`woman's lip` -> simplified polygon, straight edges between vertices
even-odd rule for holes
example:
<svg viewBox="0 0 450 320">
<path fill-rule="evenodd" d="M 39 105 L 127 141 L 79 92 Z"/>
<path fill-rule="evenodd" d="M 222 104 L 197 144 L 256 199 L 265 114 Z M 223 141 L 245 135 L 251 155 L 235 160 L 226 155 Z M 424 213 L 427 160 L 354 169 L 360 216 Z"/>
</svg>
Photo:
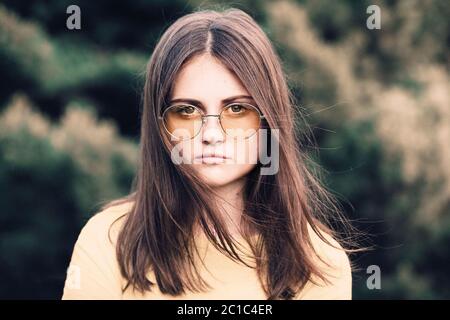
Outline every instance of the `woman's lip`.
<svg viewBox="0 0 450 320">
<path fill-rule="evenodd" d="M 202 163 L 210 164 L 223 163 L 229 158 L 222 157 L 212 156 L 203 157 L 203 156 L 201 157 L 196 158 L 200 160 L 201 160 Z"/>
<path fill-rule="evenodd" d="M 202 159 L 209 158 L 224 159 L 229 159 L 229 157 L 223 156 L 218 156 L 208 155 L 204 156 L 206 155 L 200 155 L 202 156 L 198 156 L 195 158 Z"/>
</svg>

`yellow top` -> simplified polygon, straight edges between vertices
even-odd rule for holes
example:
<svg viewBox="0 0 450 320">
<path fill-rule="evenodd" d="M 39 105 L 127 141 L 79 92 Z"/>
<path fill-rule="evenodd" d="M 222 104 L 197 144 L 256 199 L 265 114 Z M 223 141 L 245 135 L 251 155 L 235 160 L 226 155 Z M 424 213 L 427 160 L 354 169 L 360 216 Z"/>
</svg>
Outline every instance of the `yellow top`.
<svg viewBox="0 0 450 320">
<path fill-rule="evenodd" d="M 233 261 L 219 251 L 204 237 L 198 243 L 199 252 L 203 253 L 202 258 L 207 269 L 200 263 L 198 267 L 202 277 L 213 288 L 209 291 L 200 293 L 190 293 L 176 297 L 161 293 L 156 284 L 151 291 L 141 295 L 137 290 L 133 291 L 130 286 L 122 295 L 121 288 L 125 286 L 126 282 L 121 275 L 115 253 L 115 242 L 123 219 L 118 220 L 111 229 L 110 236 L 113 243 L 109 241 L 108 235 L 109 225 L 131 208 L 131 203 L 126 203 L 108 208 L 94 215 L 86 224 L 81 231 L 74 247 L 65 283 L 62 299 L 238 299 L 267 299 L 261 286 L 255 270 Z M 295 299 L 351 299 L 352 280 L 350 263 L 346 253 L 323 242 L 315 233 L 311 231 L 311 238 L 315 247 L 321 258 L 334 266 L 333 268 L 323 265 L 323 270 L 329 275 L 328 279 L 333 283 L 326 285 L 319 280 L 319 286 L 309 281 Z M 245 241 L 239 241 L 244 251 L 249 248 Z M 149 272 L 148 279 L 155 283 L 154 273 Z M 327 237 L 334 245 L 340 247 L 334 239 Z"/>
</svg>

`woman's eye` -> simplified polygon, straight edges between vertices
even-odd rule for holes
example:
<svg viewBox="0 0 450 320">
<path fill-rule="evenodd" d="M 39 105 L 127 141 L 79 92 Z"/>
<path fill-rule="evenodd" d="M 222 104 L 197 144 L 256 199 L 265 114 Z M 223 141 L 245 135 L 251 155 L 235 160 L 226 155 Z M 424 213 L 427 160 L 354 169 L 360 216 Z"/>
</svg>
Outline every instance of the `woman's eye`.
<svg viewBox="0 0 450 320">
<path fill-rule="evenodd" d="M 177 112 L 181 114 L 189 115 L 194 113 L 195 112 L 195 108 L 191 106 L 185 106 L 177 108 Z"/>
<path fill-rule="evenodd" d="M 232 113 L 240 113 L 244 111 L 243 109 L 246 109 L 243 106 L 239 105 L 235 104 L 237 105 L 233 105 L 228 109 L 232 111 Z"/>
</svg>

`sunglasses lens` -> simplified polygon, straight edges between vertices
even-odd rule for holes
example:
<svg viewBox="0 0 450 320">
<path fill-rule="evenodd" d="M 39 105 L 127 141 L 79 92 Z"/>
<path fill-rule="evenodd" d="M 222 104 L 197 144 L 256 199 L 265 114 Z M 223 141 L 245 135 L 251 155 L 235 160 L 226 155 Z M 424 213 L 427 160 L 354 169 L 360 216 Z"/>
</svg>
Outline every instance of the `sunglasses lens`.
<svg viewBox="0 0 450 320">
<path fill-rule="evenodd" d="M 249 104 L 241 103 L 236 103 L 228 106 L 222 111 L 221 116 L 221 123 L 223 128 L 228 135 L 233 137 L 246 138 L 254 134 L 260 127 L 261 120 L 259 111 L 253 106 Z"/>
<path fill-rule="evenodd" d="M 197 135 L 200 131 L 202 126 L 202 115 L 198 109 L 193 106 L 185 105 L 175 105 L 168 108 L 164 113 L 163 119 L 166 130 L 174 137 L 181 140 L 191 139 Z"/>
</svg>

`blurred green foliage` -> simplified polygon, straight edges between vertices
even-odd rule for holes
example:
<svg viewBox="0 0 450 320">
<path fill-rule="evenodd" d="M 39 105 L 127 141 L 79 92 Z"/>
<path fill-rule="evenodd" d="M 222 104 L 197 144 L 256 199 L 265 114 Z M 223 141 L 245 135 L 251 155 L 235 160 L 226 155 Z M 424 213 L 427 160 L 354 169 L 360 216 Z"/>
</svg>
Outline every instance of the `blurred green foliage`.
<svg viewBox="0 0 450 320">
<path fill-rule="evenodd" d="M 137 159 L 137 149 L 135 144 L 119 136 L 114 124 L 97 120 L 91 108 L 69 105 L 59 123 L 53 123 L 32 109 L 29 101 L 22 96 L 15 96 L 0 118 L 0 185 L 1 189 L 0 204 L 2 208 L 1 221 L 0 249 L 5 253 L 1 255 L 0 272 L 0 296 L 10 298 L 54 298 L 60 293 L 71 249 L 82 226 L 103 201 L 120 196 L 129 192 Z"/>
<path fill-rule="evenodd" d="M 327 171 L 323 181 L 339 197 L 347 214 L 359 228 L 371 235 L 367 244 L 374 244 L 375 250 L 354 256 L 353 261 L 361 269 L 354 274 L 354 298 L 450 298 L 450 276 L 447 272 L 450 265 L 450 154 L 449 150 L 450 122 L 448 89 L 449 79 L 448 66 L 450 35 L 448 20 L 450 9 L 449 1 L 386 1 L 321 0 L 313 1 L 262 1 L 246 0 L 230 4 L 250 13 L 267 33 L 281 57 L 300 110 L 310 125 L 319 148 L 310 152 Z M 195 9 L 212 7 L 201 1 L 46 1 L 27 2 L 5 0 L 0 7 L 0 67 L 2 78 L 0 89 L 0 250 L 0 298 L 60 298 L 68 260 L 79 230 L 103 202 L 129 193 L 136 166 L 139 128 L 140 96 L 146 63 L 157 40 L 167 26 L 177 18 Z M 82 30 L 68 31 L 65 25 L 67 5 L 79 5 L 82 13 Z M 374 3 L 382 8 L 382 30 L 366 29 L 367 6 Z M 381 266 L 382 290 L 368 290 L 366 268 L 372 264 Z M 217 9 L 231 6 L 221 1 L 210 1 Z"/>
</svg>

